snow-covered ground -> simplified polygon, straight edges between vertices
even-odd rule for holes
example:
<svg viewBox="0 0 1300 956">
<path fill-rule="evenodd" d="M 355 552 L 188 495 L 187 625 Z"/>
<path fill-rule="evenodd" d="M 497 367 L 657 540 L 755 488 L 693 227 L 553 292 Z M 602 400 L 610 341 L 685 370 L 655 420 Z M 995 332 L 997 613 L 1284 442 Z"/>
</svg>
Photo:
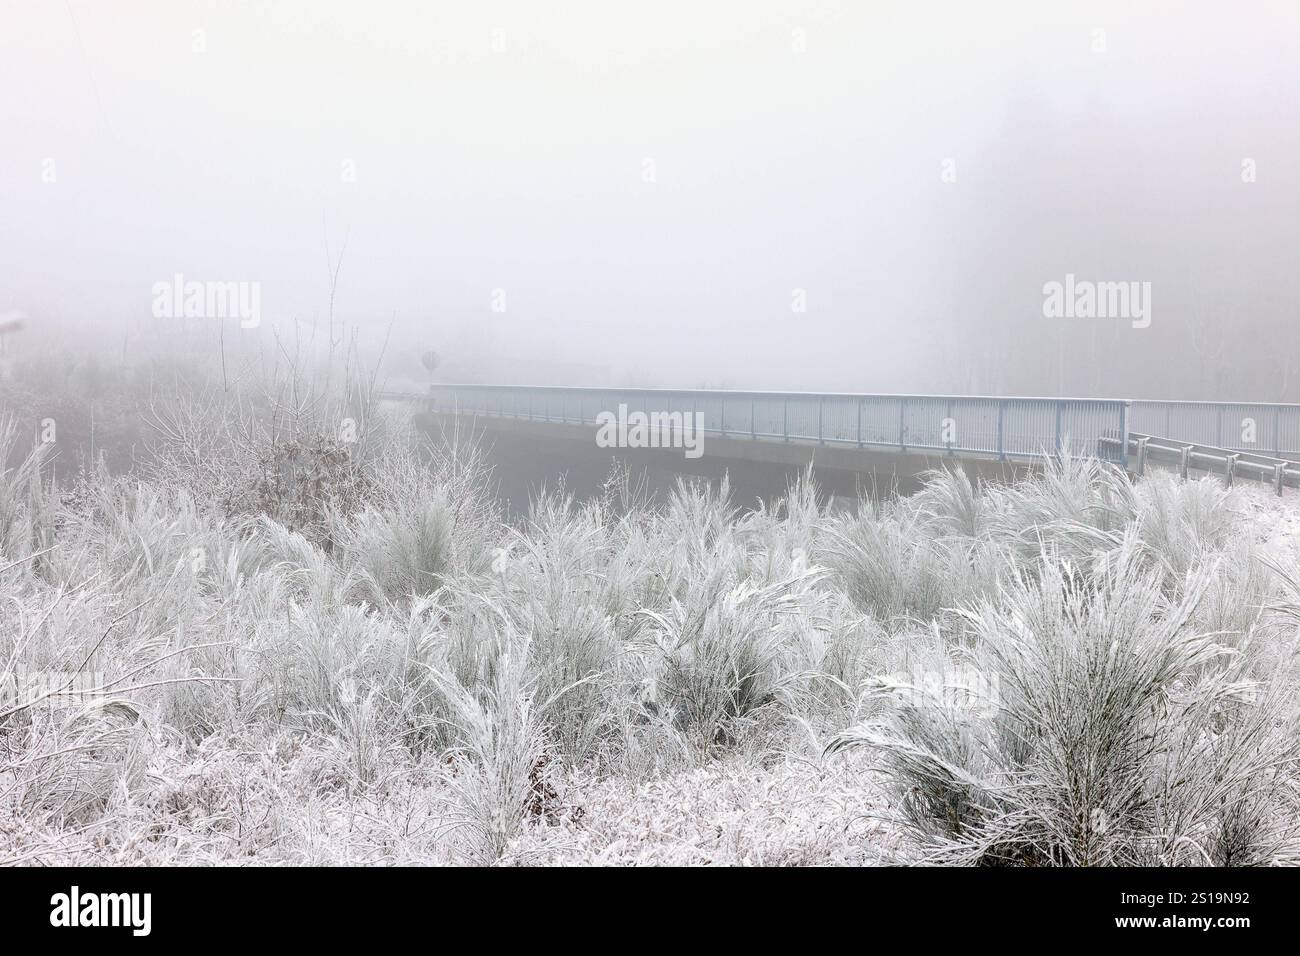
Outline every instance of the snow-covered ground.
<svg viewBox="0 0 1300 956">
<path fill-rule="evenodd" d="M 820 762 L 786 759 L 769 766 L 735 758 L 640 783 L 576 774 L 568 779 L 563 808 L 551 824 L 529 827 L 509 848 L 504 861 L 529 864 L 660 865 L 870 865 L 902 860 L 904 849 L 896 830 L 887 823 L 888 805 L 864 756 Z"/>
<path fill-rule="evenodd" d="M 1229 506 L 1255 522 L 1259 542 L 1274 552 L 1285 555 L 1295 553 L 1300 546 L 1300 489 L 1285 488 L 1281 497 L 1277 495 L 1271 485 L 1257 482 L 1240 482 L 1234 488 L 1235 493 L 1229 499 Z"/>
<path fill-rule="evenodd" d="M 457 858 L 456 822 L 438 766 L 394 765 L 379 787 L 353 792 L 335 754 L 287 734 L 270 743 L 238 738 L 209 739 L 196 751 L 140 742 L 148 767 L 115 794 L 104 818 L 86 827 L 42 828 L 28 824 L 20 815 L 0 816 L 0 863 L 39 865 L 396 865 L 453 863 Z M 821 762 L 788 757 L 766 766 L 734 755 L 699 768 L 633 781 L 580 771 L 550 775 L 547 799 L 507 849 L 501 862 L 518 865 L 870 865 L 906 859 L 904 841 L 886 821 L 888 807 L 863 753 Z"/>
</svg>

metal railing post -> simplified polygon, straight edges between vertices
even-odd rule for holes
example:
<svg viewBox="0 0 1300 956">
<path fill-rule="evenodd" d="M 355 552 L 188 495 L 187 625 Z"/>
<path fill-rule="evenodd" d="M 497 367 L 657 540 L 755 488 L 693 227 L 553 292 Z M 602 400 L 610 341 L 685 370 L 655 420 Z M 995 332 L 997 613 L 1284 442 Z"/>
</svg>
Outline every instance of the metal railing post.
<svg viewBox="0 0 1300 956">
<path fill-rule="evenodd" d="M 862 420 L 863 414 L 863 400 L 859 399 L 857 406 L 857 443 L 859 448 L 863 448 L 863 424 Z"/>
<path fill-rule="evenodd" d="M 1130 419 L 1130 402 L 1125 401 L 1121 410 L 1121 426 L 1120 430 L 1121 438 L 1121 465 L 1127 472 L 1128 462 L 1129 443 L 1128 439 Z"/>
<path fill-rule="evenodd" d="M 955 432 L 956 423 L 953 413 L 953 402 L 950 398 L 947 404 L 947 419 L 952 422 L 954 426 L 954 441 L 944 443 L 948 446 L 947 453 L 951 456 L 955 454 L 956 437 Z"/>
<path fill-rule="evenodd" d="M 906 400 L 900 398 L 899 421 L 899 442 L 900 452 L 906 453 L 905 430 L 905 422 Z"/>
<path fill-rule="evenodd" d="M 1004 441 L 1004 426 L 1005 410 L 1006 404 L 1005 400 L 999 400 L 998 407 L 997 434 L 997 451 L 999 460 L 1004 461 L 1006 460 Z"/>
<path fill-rule="evenodd" d="M 817 441 L 823 444 L 823 398 L 819 395 L 818 400 L 817 425 Z"/>
<path fill-rule="evenodd" d="M 783 399 L 783 416 L 782 431 L 784 441 L 789 442 L 788 417 L 788 396 Z"/>
</svg>

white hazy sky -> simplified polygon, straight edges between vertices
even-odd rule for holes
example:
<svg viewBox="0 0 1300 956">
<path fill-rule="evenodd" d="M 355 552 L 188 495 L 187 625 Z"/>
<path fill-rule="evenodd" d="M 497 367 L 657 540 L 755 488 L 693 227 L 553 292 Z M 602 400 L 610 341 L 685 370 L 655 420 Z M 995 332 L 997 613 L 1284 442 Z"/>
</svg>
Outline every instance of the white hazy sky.
<svg viewBox="0 0 1300 956">
<path fill-rule="evenodd" d="M 436 341 L 477 340 L 506 350 L 650 371 L 670 381 L 730 380 L 754 386 L 858 387 L 865 368 L 886 388 L 935 388 L 934 369 L 956 367 L 941 355 L 971 322 L 1029 342 L 1042 332 L 1041 285 L 1066 273 L 1155 282 L 1153 341 L 1173 342 L 1187 288 L 1221 274 L 1270 296 L 1270 309 L 1295 306 L 1300 202 L 1300 3 L 920 3 L 655 0 L 651 2 L 161 2 L 157 0 L 0 0 L 0 310 L 107 324 L 148 320 L 151 284 L 179 272 L 192 279 L 259 280 L 267 316 L 310 321 L 329 307 L 325 244 L 346 245 L 336 310 L 348 322 L 388 322 Z M 1243 157 L 1256 160 L 1259 180 L 1246 194 L 1239 175 Z M 808 312 L 790 312 L 795 288 L 807 289 Z M 506 290 L 507 313 L 490 311 L 492 289 Z M 954 158 L 958 181 L 942 182 L 942 162 Z"/>
</svg>

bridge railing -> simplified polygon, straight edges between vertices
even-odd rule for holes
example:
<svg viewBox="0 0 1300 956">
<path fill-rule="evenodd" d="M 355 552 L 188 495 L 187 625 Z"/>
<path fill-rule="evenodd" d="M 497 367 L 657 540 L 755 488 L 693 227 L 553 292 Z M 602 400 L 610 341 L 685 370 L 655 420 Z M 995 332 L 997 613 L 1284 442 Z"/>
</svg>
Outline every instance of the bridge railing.
<svg viewBox="0 0 1300 956">
<path fill-rule="evenodd" d="M 1131 432 L 1167 436 L 1186 442 L 1263 455 L 1300 456 L 1300 405 L 1288 404 L 1135 400 L 1131 402 L 1129 428 Z"/>
<path fill-rule="evenodd" d="M 631 411 L 700 414 L 704 432 L 739 439 L 788 441 L 1025 460 L 1064 452 L 1127 464 L 1127 443 L 1115 440 L 1128 434 L 1128 402 L 1121 400 L 777 392 L 474 385 L 434 385 L 427 396 L 435 411 L 561 423 L 596 425 L 600 413 L 619 414 L 620 405 Z"/>
</svg>

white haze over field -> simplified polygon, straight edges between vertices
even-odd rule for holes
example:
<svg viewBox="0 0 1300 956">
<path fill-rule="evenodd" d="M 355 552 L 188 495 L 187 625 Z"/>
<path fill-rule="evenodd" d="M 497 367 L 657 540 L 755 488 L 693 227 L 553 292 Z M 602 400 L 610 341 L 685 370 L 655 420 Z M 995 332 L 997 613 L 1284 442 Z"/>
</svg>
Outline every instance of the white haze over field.
<svg viewBox="0 0 1300 956">
<path fill-rule="evenodd" d="M 226 325 L 225 336 L 266 336 L 294 321 L 321 326 L 330 312 L 329 255 L 342 255 L 334 313 L 375 345 L 391 325 L 390 358 L 436 347 L 449 375 L 495 379 L 885 391 L 988 392 L 1300 400 L 1300 372 L 1290 373 L 1300 334 L 1300 5 L 1293 3 L 889 3 L 654 0 L 642 3 L 0 1 L 0 312 L 26 315 L 25 337 L 53 327 L 102 334 L 126 351 L 159 335 L 149 290 L 174 278 L 260 282 L 262 326 Z M 1110 318 L 1045 317 L 1043 286 L 1066 279 L 1150 283 L 1150 326 Z"/>
</svg>

